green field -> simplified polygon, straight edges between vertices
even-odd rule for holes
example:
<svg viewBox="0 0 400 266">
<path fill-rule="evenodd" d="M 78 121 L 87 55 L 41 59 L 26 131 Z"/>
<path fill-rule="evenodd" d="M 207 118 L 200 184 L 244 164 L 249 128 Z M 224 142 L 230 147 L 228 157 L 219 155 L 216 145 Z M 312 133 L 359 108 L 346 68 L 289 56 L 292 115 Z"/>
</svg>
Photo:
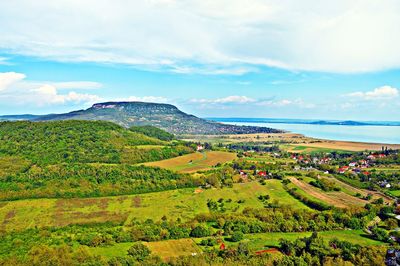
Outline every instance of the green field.
<svg viewBox="0 0 400 266">
<path fill-rule="evenodd" d="M 173 217 L 181 217 L 185 219 L 193 218 L 196 214 L 208 212 L 207 199 L 217 200 L 221 198 L 225 200 L 229 199 L 233 201 L 224 203 L 227 210 L 240 212 L 244 207 L 262 208 L 263 204 L 257 199 L 257 195 L 270 195 L 272 201 L 276 200 L 283 204 L 298 208 L 309 209 L 305 205 L 288 194 L 284 189 L 280 181 L 276 180 L 268 180 L 264 186 L 256 182 L 236 184 L 232 188 L 212 189 L 205 190 L 200 193 L 195 193 L 195 189 L 182 189 L 136 195 L 92 198 L 57 199 L 37 199 L 2 202 L 0 206 L 0 221 L 8 232 L 13 229 L 20 230 L 37 226 L 63 226 L 75 223 L 87 223 L 113 221 L 118 222 L 127 222 L 135 218 L 142 220 L 150 218 L 158 221 L 162 216 Z M 244 199 L 243 203 L 236 202 Z"/>
<path fill-rule="evenodd" d="M 388 191 L 391 195 L 398 197 L 400 197 L 400 190 L 392 190 Z"/>
<path fill-rule="evenodd" d="M 268 164 L 277 164 L 275 163 L 287 164 L 294 163 L 294 160 L 287 158 L 276 158 L 272 156 L 268 155 L 254 155 L 250 157 L 244 157 L 244 160 L 252 162 L 264 162 Z"/>
</svg>

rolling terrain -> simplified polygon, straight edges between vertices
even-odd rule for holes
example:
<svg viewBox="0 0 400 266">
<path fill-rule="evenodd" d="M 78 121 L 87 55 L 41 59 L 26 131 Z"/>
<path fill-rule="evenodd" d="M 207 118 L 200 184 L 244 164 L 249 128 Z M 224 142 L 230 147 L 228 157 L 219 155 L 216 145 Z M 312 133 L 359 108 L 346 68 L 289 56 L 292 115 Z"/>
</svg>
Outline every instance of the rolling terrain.
<svg viewBox="0 0 400 266">
<path fill-rule="evenodd" d="M 212 265 L 233 255 L 235 261 L 228 265 L 246 265 L 250 259 L 254 265 L 285 265 L 287 260 L 296 260 L 306 253 L 319 258 L 305 243 L 311 243 L 324 253 L 324 258 L 337 256 L 350 265 L 358 265 L 361 260 L 381 259 L 389 244 L 388 234 L 394 234 L 398 223 L 392 218 L 395 211 L 392 205 L 394 199 L 379 192 L 357 187 L 358 181 L 353 185 L 345 181 L 354 177 L 350 175 L 341 177 L 304 162 L 315 156 L 333 158 L 327 169 L 333 169 L 349 156 L 365 156 L 359 153 L 336 150 L 337 162 L 327 150 L 310 151 L 303 149 L 294 154 L 286 152 L 284 139 L 281 135 L 232 135 L 216 136 L 199 152 L 199 142 L 178 140 L 173 134 L 151 126 L 136 126 L 128 128 L 106 121 L 65 120 L 39 122 L 21 121 L 0 123 L 0 262 L 4 264 L 35 265 L 34 260 L 49 260 L 50 265 L 94 265 L 141 265 L 144 261 L 150 265 L 182 265 L 182 260 L 189 265 L 201 265 L 210 260 Z M 394 163 L 373 166 L 392 174 L 398 170 Z M 352 247 L 353 257 L 346 257 L 345 250 L 332 248 L 336 246 Z M 296 247 L 302 253 L 294 254 L 287 247 Z M 388 160 L 398 160 L 396 153 Z M 374 250 L 373 256 L 364 250 Z"/>
</svg>

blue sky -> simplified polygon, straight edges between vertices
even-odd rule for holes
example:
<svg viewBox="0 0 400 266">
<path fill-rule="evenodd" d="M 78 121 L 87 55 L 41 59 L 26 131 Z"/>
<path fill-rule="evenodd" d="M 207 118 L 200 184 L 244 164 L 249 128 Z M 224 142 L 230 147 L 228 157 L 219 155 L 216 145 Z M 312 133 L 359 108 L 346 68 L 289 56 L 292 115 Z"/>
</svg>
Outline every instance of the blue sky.
<svg viewBox="0 0 400 266">
<path fill-rule="evenodd" d="M 149 1 L 85 1 L 85 5 L 77 1 L 43 1 L 37 2 L 17 0 L 0 2 L 0 97 L 0 114 L 49 113 L 63 112 L 86 108 L 95 102 L 121 100 L 163 102 L 175 104 L 184 111 L 203 117 L 254 117 L 376 120 L 400 120 L 400 52 L 397 45 L 400 41 L 400 16 L 400 4 L 396 1 L 337 1 L 322 5 L 315 1 L 277 1 L 208 1 L 175 1 L 171 0 Z"/>
</svg>

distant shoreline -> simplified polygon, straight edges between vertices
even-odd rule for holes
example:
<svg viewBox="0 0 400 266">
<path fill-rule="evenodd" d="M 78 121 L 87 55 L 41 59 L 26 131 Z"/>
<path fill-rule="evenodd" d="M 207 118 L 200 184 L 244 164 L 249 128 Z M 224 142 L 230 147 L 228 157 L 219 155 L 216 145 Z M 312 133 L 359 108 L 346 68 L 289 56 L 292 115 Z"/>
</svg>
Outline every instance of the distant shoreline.
<svg viewBox="0 0 400 266">
<path fill-rule="evenodd" d="M 222 118 L 208 117 L 207 120 L 211 120 L 216 122 L 231 123 L 263 123 L 286 124 L 298 124 L 321 125 L 336 125 L 341 126 L 339 125 L 348 126 L 400 126 L 400 121 L 365 121 L 343 120 L 332 120 L 310 119 L 301 119 L 267 118 Z"/>
<path fill-rule="evenodd" d="M 357 123 L 352 124 L 348 123 L 340 123 L 340 121 L 328 121 L 332 123 L 327 123 L 326 121 L 318 123 L 314 120 L 275 119 L 272 124 L 269 119 L 251 119 L 247 120 L 244 118 L 239 119 L 235 118 L 228 118 L 222 119 L 218 118 L 213 120 L 222 123 L 241 125 L 261 126 L 279 129 L 287 132 L 300 134 L 307 137 L 330 141 L 339 141 L 365 143 L 378 144 L 400 144 L 400 126 L 395 126 L 393 121 L 390 127 L 385 125 L 381 122 L 360 125 Z"/>
</svg>

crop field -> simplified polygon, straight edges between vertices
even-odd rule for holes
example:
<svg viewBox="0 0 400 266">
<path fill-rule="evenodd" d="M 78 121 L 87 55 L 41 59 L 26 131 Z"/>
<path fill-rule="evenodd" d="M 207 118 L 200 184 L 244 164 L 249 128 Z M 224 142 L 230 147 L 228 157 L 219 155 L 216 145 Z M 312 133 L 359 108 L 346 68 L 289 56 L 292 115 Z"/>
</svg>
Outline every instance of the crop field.
<svg viewBox="0 0 400 266">
<path fill-rule="evenodd" d="M 321 176 L 321 178 L 324 178 L 333 181 L 340 187 L 342 191 L 349 195 L 354 196 L 358 193 L 359 193 L 363 196 L 367 196 L 368 194 L 372 194 L 373 199 L 384 198 L 385 202 L 392 203 L 393 201 L 394 200 L 381 193 L 381 192 L 364 189 L 357 188 L 350 185 L 337 179 L 334 177 L 329 177 Z"/>
<path fill-rule="evenodd" d="M 162 216 L 173 217 L 191 218 L 200 213 L 208 212 L 207 199 L 217 200 L 221 198 L 225 200 L 225 208 L 229 211 L 241 211 L 246 207 L 263 208 L 263 203 L 258 200 L 256 196 L 268 194 L 271 198 L 271 202 L 275 200 L 282 204 L 289 205 L 295 208 L 309 209 L 305 205 L 287 193 L 279 180 L 268 180 L 264 186 L 256 182 L 236 184 L 232 188 L 212 189 L 196 191 L 192 189 L 183 189 L 134 195 L 92 198 L 54 199 L 36 199 L 0 202 L 0 227 L 8 231 L 15 229 L 20 230 L 33 227 L 56 226 L 65 226 L 69 224 L 97 223 L 110 221 L 119 222 L 128 222 L 134 219 L 145 220 L 149 218 L 159 220 Z M 240 199 L 243 203 L 237 203 Z"/>
<path fill-rule="evenodd" d="M 305 194 L 324 202 L 328 204 L 336 207 L 343 208 L 355 206 L 363 206 L 368 202 L 350 195 L 343 192 L 325 192 L 307 183 L 301 181 L 293 177 L 289 177 L 290 181 L 297 187 L 306 193 Z"/>
<path fill-rule="evenodd" d="M 227 152 L 217 151 L 211 151 L 200 153 L 198 152 L 170 159 L 154 162 L 146 163 L 143 165 L 165 168 L 171 170 L 185 173 L 189 173 L 203 170 L 207 170 L 219 163 L 222 164 L 233 160 L 237 158 L 236 154 Z"/>
</svg>

